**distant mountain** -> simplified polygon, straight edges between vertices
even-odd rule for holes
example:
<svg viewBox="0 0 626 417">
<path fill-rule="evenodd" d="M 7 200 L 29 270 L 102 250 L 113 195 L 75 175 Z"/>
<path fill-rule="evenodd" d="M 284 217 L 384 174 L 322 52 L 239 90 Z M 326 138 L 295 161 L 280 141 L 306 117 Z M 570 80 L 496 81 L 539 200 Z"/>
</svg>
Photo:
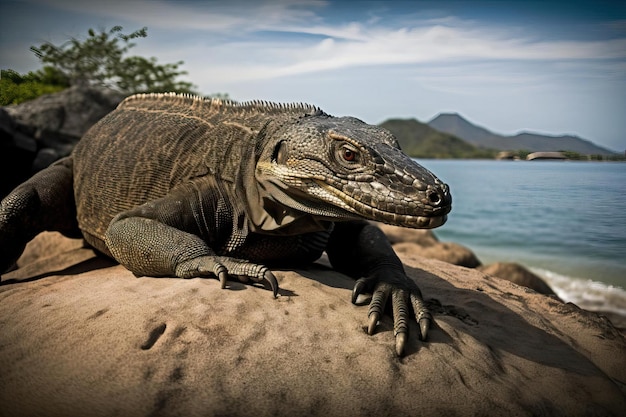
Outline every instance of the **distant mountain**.
<svg viewBox="0 0 626 417">
<path fill-rule="evenodd" d="M 442 113 L 427 123 L 431 127 L 439 131 L 454 135 L 474 145 L 486 147 L 486 142 L 497 138 L 497 135 L 482 127 L 474 125 L 456 113 Z"/>
<path fill-rule="evenodd" d="M 456 113 L 441 113 L 426 124 L 431 127 L 442 132 L 454 135 L 476 146 L 500 150 L 526 150 L 531 152 L 544 151 L 571 151 L 586 155 L 615 155 L 615 152 L 599 146 L 587 140 L 578 137 L 566 135 L 560 136 L 551 136 L 528 132 L 524 132 L 513 136 L 505 136 L 494 133 L 482 127 L 474 125 Z"/>
<path fill-rule="evenodd" d="M 426 124 L 420 122 L 415 119 L 389 119 L 379 125 L 394 134 L 398 140 L 403 151 L 412 157 L 433 158 L 479 158 L 483 157 L 490 158 L 494 156 L 494 152 L 487 151 L 479 148 L 453 135 L 447 134 L 434 129 Z"/>
</svg>

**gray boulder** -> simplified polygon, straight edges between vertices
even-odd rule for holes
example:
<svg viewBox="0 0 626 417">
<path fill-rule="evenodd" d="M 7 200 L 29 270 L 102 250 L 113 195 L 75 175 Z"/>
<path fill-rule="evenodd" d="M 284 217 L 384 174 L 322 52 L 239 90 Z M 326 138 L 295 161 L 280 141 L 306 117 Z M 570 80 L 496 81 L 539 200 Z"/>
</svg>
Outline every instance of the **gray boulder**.
<svg viewBox="0 0 626 417">
<path fill-rule="evenodd" d="M 57 93 L 45 95 L 24 103 L 0 108 L 0 150 L 2 154 L 0 158 L 0 175 L 3 179 L 0 191 L 0 198 L 9 193 L 13 188 L 36 172 L 46 167 L 53 162 L 69 154 L 82 135 L 97 121 L 115 108 L 125 96 L 113 90 L 75 86 Z"/>
</svg>

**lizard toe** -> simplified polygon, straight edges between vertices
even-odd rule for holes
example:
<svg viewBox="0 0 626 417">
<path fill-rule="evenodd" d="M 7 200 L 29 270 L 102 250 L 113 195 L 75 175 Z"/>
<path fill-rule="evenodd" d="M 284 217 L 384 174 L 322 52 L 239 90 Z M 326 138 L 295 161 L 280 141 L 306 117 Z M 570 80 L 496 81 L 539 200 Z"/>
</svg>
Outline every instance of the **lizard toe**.
<svg viewBox="0 0 626 417">
<path fill-rule="evenodd" d="M 394 324 L 394 333 L 396 340 L 396 352 L 398 356 L 402 356 L 404 352 L 404 347 L 405 347 L 409 330 L 409 294 L 406 290 L 394 288 L 392 292 L 392 301 Z"/>
<path fill-rule="evenodd" d="M 406 348 L 409 342 L 409 325 L 414 317 L 418 325 L 417 338 L 423 341 L 427 339 L 429 327 L 434 320 L 422 297 L 420 290 L 414 285 L 398 285 L 394 282 L 378 281 L 374 287 L 369 305 L 367 333 L 372 336 L 385 312 L 386 306 L 390 298 L 392 310 L 395 342 L 395 351 L 398 356 L 406 355 Z M 368 278 L 357 280 L 354 291 L 358 293 L 365 291 L 372 282 Z"/>
<path fill-rule="evenodd" d="M 368 329 L 368 334 L 372 335 L 374 332 L 378 322 L 384 312 L 386 303 L 392 290 L 392 286 L 385 282 L 380 282 L 375 289 L 370 302 L 368 313 L 369 322 Z"/>
<path fill-rule="evenodd" d="M 416 320 L 418 322 L 420 329 L 420 335 L 419 339 L 423 341 L 427 339 L 428 331 L 433 320 L 432 315 L 425 304 L 419 292 L 417 293 L 411 292 L 410 296 L 411 304 L 412 305 Z"/>
</svg>

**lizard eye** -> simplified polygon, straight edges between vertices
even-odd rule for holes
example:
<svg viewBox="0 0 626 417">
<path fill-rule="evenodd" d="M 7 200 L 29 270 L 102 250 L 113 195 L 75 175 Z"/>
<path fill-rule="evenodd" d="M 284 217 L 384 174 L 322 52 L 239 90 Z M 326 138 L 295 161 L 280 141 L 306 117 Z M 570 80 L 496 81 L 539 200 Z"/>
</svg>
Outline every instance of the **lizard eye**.
<svg viewBox="0 0 626 417">
<path fill-rule="evenodd" d="M 363 168 L 363 163 L 367 161 L 367 155 L 360 149 L 358 147 L 347 141 L 333 141 L 330 156 L 337 165 L 342 167 L 350 172 Z"/>
<path fill-rule="evenodd" d="M 340 155 L 341 157 L 344 161 L 353 163 L 359 161 L 359 152 L 351 147 L 344 145 L 339 150 Z"/>
</svg>

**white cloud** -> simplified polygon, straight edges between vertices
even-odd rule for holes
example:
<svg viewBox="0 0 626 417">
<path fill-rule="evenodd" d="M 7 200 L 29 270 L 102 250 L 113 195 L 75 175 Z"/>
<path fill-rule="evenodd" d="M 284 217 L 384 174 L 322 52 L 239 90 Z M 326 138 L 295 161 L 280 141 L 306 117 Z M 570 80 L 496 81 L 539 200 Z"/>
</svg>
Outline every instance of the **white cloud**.
<svg viewBox="0 0 626 417">
<path fill-rule="evenodd" d="M 152 28 L 183 30 L 193 29 L 209 32 L 236 31 L 243 32 L 251 32 L 259 30 L 267 30 L 275 26 L 306 21 L 317 18 L 312 10 L 326 5 L 326 1 L 306 1 L 300 0 L 241 2 L 204 1 L 200 2 L 186 1 L 142 0 L 111 0 L 98 2 L 75 0 L 55 0 L 52 4 L 47 0 L 32 0 L 40 3 L 73 12 L 86 13 L 103 17 L 134 21 Z"/>
<path fill-rule="evenodd" d="M 210 68 L 202 69 L 201 74 L 224 81 L 264 79 L 362 66 L 488 61 L 555 61 L 626 60 L 626 37 L 600 41 L 561 41 L 543 40 L 524 35 L 521 28 L 501 27 L 491 24 L 487 26 L 455 17 L 424 18 L 401 16 L 397 20 L 381 19 L 370 13 L 369 21 L 363 23 L 347 21 L 337 24 L 326 21 L 323 12 L 327 2 L 302 0 L 246 2 L 170 2 L 162 0 L 146 0 L 95 2 L 71 0 L 57 0 L 54 5 L 68 10 L 133 21 L 150 28 L 150 33 L 176 34 L 180 29 L 197 31 L 197 38 L 204 38 L 203 43 L 188 38 L 174 45 L 151 45 L 159 50 L 159 56 L 176 56 L 195 67 L 189 69 L 195 74 L 199 70 L 194 64 L 199 56 L 210 60 Z M 260 33 L 268 31 L 281 34 L 268 39 Z M 291 39 L 292 34 L 315 35 L 308 38 Z"/>
<path fill-rule="evenodd" d="M 489 126 L 510 124 L 509 130 L 515 130 L 521 114 L 529 118 L 527 126 L 540 129 L 546 118 L 558 115 L 565 121 L 562 130 L 570 131 L 580 124 L 579 132 L 595 132 L 604 128 L 606 140 L 620 141 L 613 132 L 626 130 L 622 114 L 626 87 L 626 35 L 624 20 L 609 22 L 588 21 L 582 29 L 572 37 L 555 22 L 556 32 L 548 33 L 552 26 L 543 27 L 534 22 L 510 19 L 503 24 L 499 18 L 448 14 L 444 11 L 418 7 L 401 15 L 393 10 L 394 2 L 364 3 L 351 14 L 335 14 L 334 3 L 308 0 L 231 2 L 213 1 L 113 0 L 98 2 L 71 0 L 35 0 L 47 8 L 56 7 L 66 11 L 60 14 L 86 25 L 87 18 L 95 23 L 120 24 L 132 29 L 148 25 L 149 37 L 138 42 L 132 53 L 158 57 L 160 62 L 184 61 L 189 79 L 204 93 L 229 92 L 235 99 L 262 98 L 309 100 L 328 103 L 340 114 L 358 113 L 371 120 L 379 120 L 382 115 L 427 113 L 431 115 L 440 110 L 484 109 L 479 121 Z M 365 100 L 370 96 L 377 97 L 372 103 Z M 59 34 L 64 35 L 63 25 L 59 24 Z M 600 128 L 596 120 L 606 120 Z"/>
<path fill-rule="evenodd" d="M 546 61 L 550 62 L 565 61 L 620 60 L 626 59 L 626 39 L 616 39 L 604 41 L 531 41 L 519 38 L 507 39 L 489 31 L 471 30 L 438 26 L 416 29 L 375 27 L 366 29 L 352 25 L 344 30 L 340 28 L 324 31 L 319 26 L 310 31 L 303 27 L 302 32 L 324 34 L 323 40 L 294 42 L 289 41 L 268 43 L 251 40 L 207 47 L 203 54 L 213 57 L 212 64 L 214 74 L 227 79 L 261 79 L 369 65 L 420 64 L 483 61 Z"/>
</svg>

